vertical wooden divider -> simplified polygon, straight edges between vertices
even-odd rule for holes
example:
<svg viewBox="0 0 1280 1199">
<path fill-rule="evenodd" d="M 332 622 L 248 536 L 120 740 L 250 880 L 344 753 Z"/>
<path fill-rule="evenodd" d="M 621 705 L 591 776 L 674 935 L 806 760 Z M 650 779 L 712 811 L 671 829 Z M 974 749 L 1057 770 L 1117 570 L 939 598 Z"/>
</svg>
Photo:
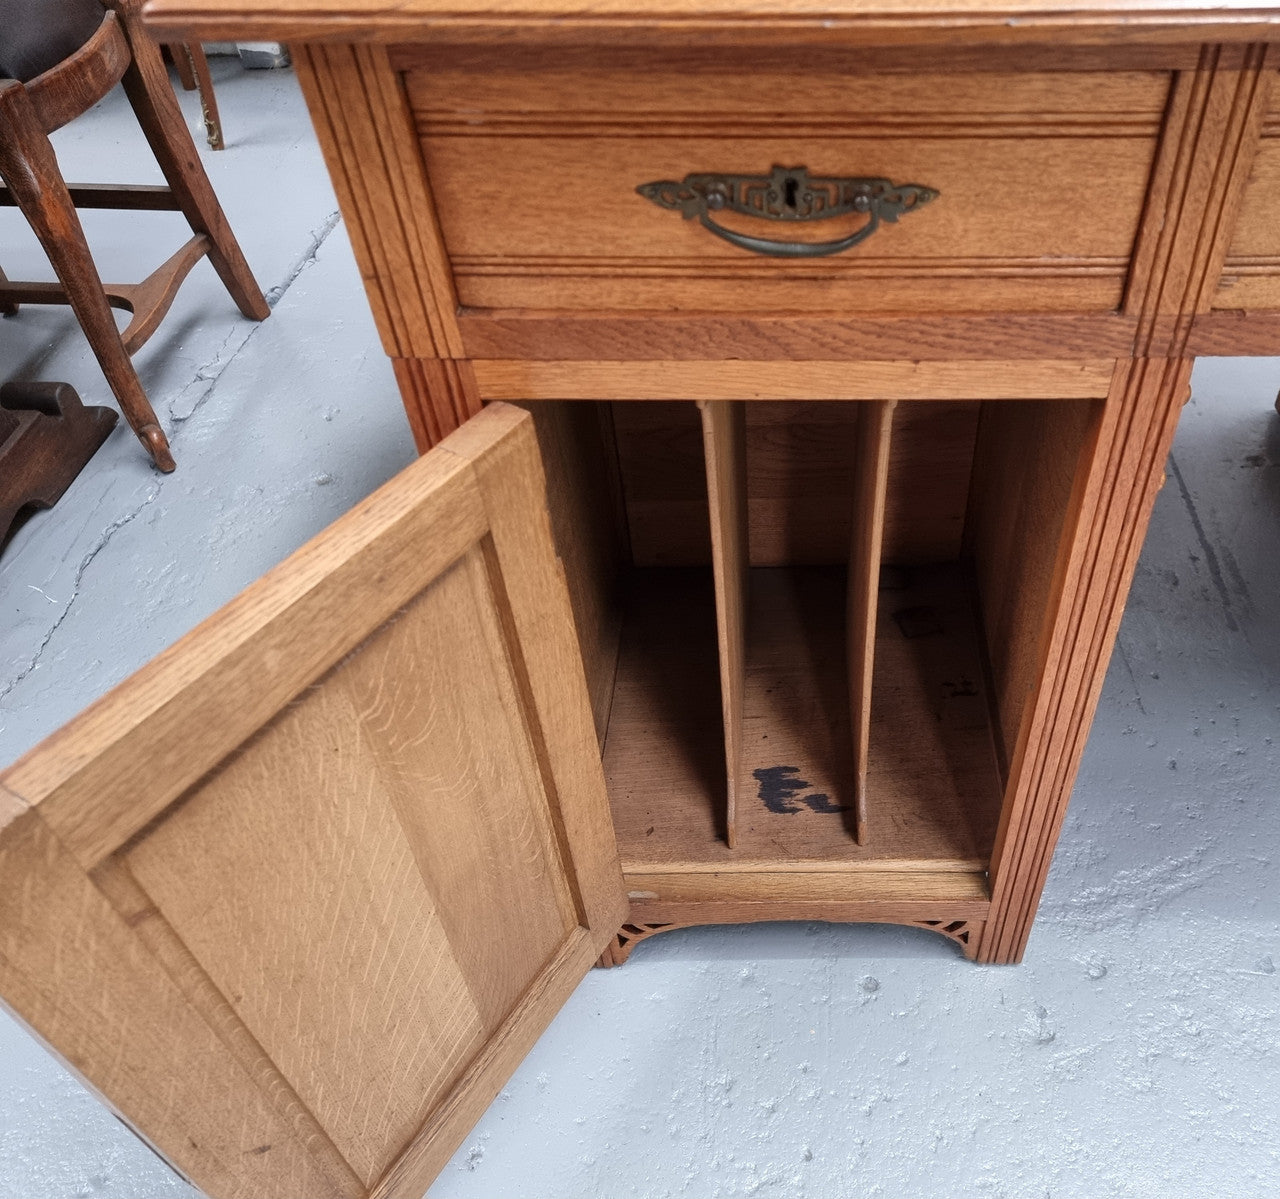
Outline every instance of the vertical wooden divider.
<svg viewBox="0 0 1280 1199">
<path fill-rule="evenodd" d="M 717 628 L 727 780 L 726 840 L 731 849 L 736 843 L 736 803 L 741 757 L 744 700 L 745 650 L 749 567 L 745 401 L 700 401 L 708 493 L 717 618 Z"/>
<path fill-rule="evenodd" d="M 855 776 L 855 839 L 860 846 L 868 842 L 866 787 L 877 607 L 893 414 L 897 401 L 867 401 L 859 404 L 854 453 L 854 509 L 849 564 L 847 637 L 851 723 L 853 736 Z"/>
</svg>

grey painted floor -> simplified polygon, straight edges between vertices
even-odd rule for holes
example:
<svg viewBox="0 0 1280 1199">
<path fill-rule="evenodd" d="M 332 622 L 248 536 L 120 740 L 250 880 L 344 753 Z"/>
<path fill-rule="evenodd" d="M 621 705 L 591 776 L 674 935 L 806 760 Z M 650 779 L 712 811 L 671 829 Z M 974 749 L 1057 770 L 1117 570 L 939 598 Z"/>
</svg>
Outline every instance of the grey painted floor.
<svg viewBox="0 0 1280 1199">
<path fill-rule="evenodd" d="M 1271 408 L 1280 361 L 1201 364 L 1144 554 L 1037 927 L 1021 968 L 976 968 L 933 934 L 886 927 L 778 926 L 678 931 L 643 943 L 625 968 L 590 975 L 435 1185 L 431 1199 L 701 1196 L 1280 1196 L 1280 565 L 1280 420 Z M 33 517 L 0 556 L 0 764 L 11 760 L 190 627 L 411 459 L 408 432 L 292 76 L 214 62 L 230 149 L 205 161 L 275 312 L 261 327 L 242 321 L 203 264 L 138 363 L 180 462 L 175 476 L 158 477 L 122 426 L 54 511 Z M 0 1196 L 161 1196 L 190 1192 L 15 1024 L 0 1015 Z M 91 403 L 109 399 L 72 320 L 60 310 L 29 310 L 0 324 L 0 375 L 69 379 Z M 149 164 L 121 104 L 111 101 L 58 136 L 68 176 L 139 180 Z M 140 237 L 150 263 L 182 239 L 175 217 L 96 214 L 89 230 L 110 276 L 133 278 Z M 0 258 L 11 277 L 48 277 L 36 248 L 12 211 L 0 211 Z"/>
</svg>

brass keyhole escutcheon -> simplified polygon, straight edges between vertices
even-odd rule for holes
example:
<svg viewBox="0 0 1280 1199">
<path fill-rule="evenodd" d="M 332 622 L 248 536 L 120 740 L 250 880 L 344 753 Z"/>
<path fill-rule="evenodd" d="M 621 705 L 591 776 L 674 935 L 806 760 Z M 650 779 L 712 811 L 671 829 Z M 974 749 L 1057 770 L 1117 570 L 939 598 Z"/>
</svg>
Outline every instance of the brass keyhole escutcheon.
<svg viewBox="0 0 1280 1199">
<path fill-rule="evenodd" d="M 885 178 L 811 176 L 807 167 L 774 166 L 768 175 L 689 174 L 681 181 L 656 181 L 639 185 L 635 191 L 661 207 L 680 211 L 685 219 L 697 218 L 706 230 L 738 247 L 759 254 L 782 257 L 818 257 L 840 253 L 864 241 L 879 229 L 881 222 L 895 223 L 900 216 L 934 200 L 939 194 L 935 189 L 915 184 L 896 184 Z M 833 241 L 784 241 L 757 237 L 721 225 L 709 214 L 726 210 L 754 218 L 784 222 L 817 221 L 854 213 L 867 214 L 871 218 L 851 234 Z"/>
</svg>

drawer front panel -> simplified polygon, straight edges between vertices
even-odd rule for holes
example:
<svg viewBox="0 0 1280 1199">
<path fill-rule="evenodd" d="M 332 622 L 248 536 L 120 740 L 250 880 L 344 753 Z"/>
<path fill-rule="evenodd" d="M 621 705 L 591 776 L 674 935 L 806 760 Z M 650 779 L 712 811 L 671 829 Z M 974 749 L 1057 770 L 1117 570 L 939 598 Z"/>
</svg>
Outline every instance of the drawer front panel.
<svg viewBox="0 0 1280 1199">
<path fill-rule="evenodd" d="M 632 75 L 538 72 L 476 76 L 417 69 L 405 76 L 461 304 L 477 308 L 751 311 L 1021 310 L 1106 312 L 1120 304 L 1169 81 L 1162 74 L 825 78 Z M 811 177 L 878 177 L 940 193 L 841 254 L 807 259 L 752 253 L 637 193 L 639 184 L 682 180 L 691 173 L 767 176 L 776 167 L 806 167 Z M 847 237 L 870 219 L 854 212 L 821 221 L 769 220 L 726 211 L 713 219 L 736 232 L 771 241 L 827 242 Z"/>
<path fill-rule="evenodd" d="M 1261 138 L 1213 306 L 1217 309 L 1280 309 L 1280 222 L 1276 219 L 1280 208 L 1280 87 L 1273 86 L 1272 104 L 1265 120 Z"/>
</svg>

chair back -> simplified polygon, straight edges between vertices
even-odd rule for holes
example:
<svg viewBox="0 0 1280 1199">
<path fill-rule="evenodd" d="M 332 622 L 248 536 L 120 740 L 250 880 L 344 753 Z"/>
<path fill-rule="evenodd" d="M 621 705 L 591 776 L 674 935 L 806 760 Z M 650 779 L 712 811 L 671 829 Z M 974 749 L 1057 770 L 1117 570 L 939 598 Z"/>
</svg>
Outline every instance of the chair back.
<svg viewBox="0 0 1280 1199">
<path fill-rule="evenodd" d="M 26 89 L 44 132 L 48 134 L 68 123 L 94 105 L 120 81 L 131 62 L 131 49 L 115 12 L 103 11 L 100 7 L 97 27 L 87 40 L 69 56 L 53 65 L 26 83 Z"/>
<path fill-rule="evenodd" d="M 94 35 L 102 21 L 103 6 L 100 0 L 0 0 L 0 76 L 27 82 L 71 56 Z"/>
</svg>

